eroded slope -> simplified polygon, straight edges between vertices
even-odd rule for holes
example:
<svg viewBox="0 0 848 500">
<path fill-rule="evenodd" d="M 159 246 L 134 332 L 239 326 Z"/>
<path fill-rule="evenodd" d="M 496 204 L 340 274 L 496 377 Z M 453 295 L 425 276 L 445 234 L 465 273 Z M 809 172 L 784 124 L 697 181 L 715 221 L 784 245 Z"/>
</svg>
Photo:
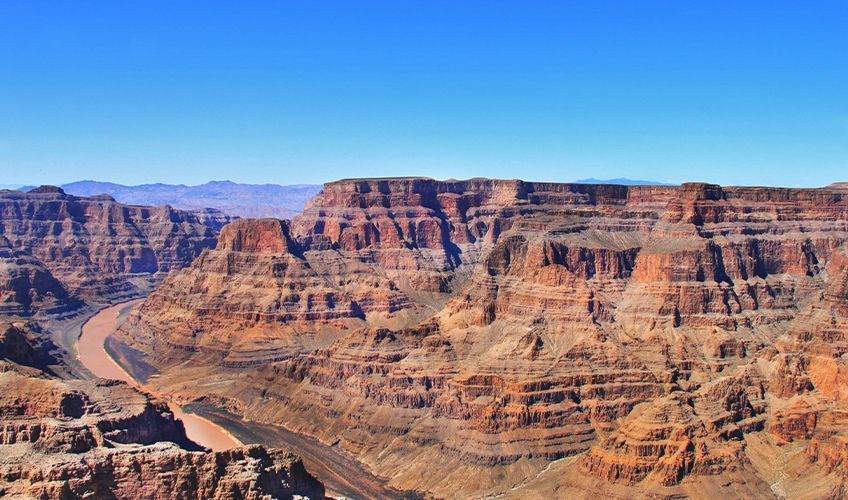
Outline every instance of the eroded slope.
<svg viewBox="0 0 848 500">
<path fill-rule="evenodd" d="M 59 363 L 24 325 L 1 323 L 0 328 L 0 495 L 15 498 L 203 498 L 289 498 L 296 495 L 323 499 L 324 487 L 308 473 L 296 456 L 281 450 L 268 450 L 259 446 L 242 447 L 215 453 L 204 450 L 188 440 L 181 422 L 174 419 L 167 406 L 117 381 L 60 380 L 44 369 L 47 365 Z"/>
<path fill-rule="evenodd" d="M 147 353 L 166 376 L 155 381 L 161 389 L 187 401 L 202 395 L 252 418 L 282 425 L 339 445 L 402 488 L 426 489 L 445 497 L 518 491 L 623 494 L 634 490 L 667 494 L 722 493 L 766 496 L 799 493 L 792 486 L 815 480 L 818 493 L 840 492 L 843 474 L 844 355 L 848 291 L 848 194 L 838 189 L 725 188 L 701 183 L 678 187 L 573 185 L 491 180 L 386 179 L 330 182 L 295 221 L 240 221 L 225 228 L 218 243 L 154 292 L 126 327 L 121 340 Z M 780 471 L 769 464 L 785 459 Z"/>
</svg>

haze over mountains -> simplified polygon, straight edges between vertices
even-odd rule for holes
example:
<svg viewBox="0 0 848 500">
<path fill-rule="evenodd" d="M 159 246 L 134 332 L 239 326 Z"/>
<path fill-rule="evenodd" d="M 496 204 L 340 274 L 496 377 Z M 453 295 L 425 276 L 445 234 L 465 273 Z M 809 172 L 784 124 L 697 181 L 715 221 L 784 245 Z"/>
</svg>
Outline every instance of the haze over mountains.
<svg viewBox="0 0 848 500">
<path fill-rule="evenodd" d="M 158 183 L 129 186 L 114 183 L 84 180 L 67 184 L 61 186 L 67 193 L 79 196 L 91 196 L 101 194 L 109 194 L 121 203 L 152 206 L 167 205 L 180 209 L 191 210 L 213 208 L 237 217 L 261 217 L 290 218 L 294 215 L 301 212 L 305 203 L 320 190 L 321 186 L 305 184 L 295 185 L 260 184 L 244 184 L 227 181 L 212 181 L 204 184 L 191 186 Z"/>
<path fill-rule="evenodd" d="M 152 206 L 167 205 L 183 210 L 216 209 L 229 215 L 247 218 L 259 218 L 266 217 L 290 219 L 301 212 L 306 202 L 320 191 L 321 185 L 309 184 L 281 185 L 277 184 L 250 184 L 238 183 L 227 180 L 213 181 L 198 185 L 156 183 L 129 185 L 91 180 L 84 180 L 60 185 L 66 193 L 78 196 L 93 196 L 106 193 L 121 203 Z M 643 185 L 669 186 L 673 184 L 652 180 L 622 178 L 606 179 L 587 178 L 573 181 L 578 184 L 610 184 L 636 186 Z M 31 190 L 36 186 L 15 184 L 0 184 L 0 189 Z"/>
<path fill-rule="evenodd" d="M 624 178 L 602 179 L 593 178 L 589 178 L 573 181 L 577 184 L 613 184 L 617 185 L 640 186 L 642 185 L 647 186 L 655 185 L 662 186 L 672 186 L 677 184 L 650 180 L 645 180 Z"/>
</svg>

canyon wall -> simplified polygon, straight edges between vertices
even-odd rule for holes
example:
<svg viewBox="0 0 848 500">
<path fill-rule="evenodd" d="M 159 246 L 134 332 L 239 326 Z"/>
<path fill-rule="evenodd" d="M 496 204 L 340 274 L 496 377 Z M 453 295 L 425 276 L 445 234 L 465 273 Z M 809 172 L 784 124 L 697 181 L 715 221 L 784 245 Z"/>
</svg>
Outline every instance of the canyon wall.
<svg viewBox="0 0 848 500">
<path fill-rule="evenodd" d="M 202 249 L 214 246 L 217 230 L 231 219 L 216 212 L 193 213 L 173 209 L 167 206 L 149 207 L 124 205 L 107 196 L 79 197 L 65 194 L 60 188 L 44 186 L 25 192 L 0 190 L 0 309 L 3 313 L 30 315 L 44 309 L 51 313 L 71 308 L 80 302 L 104 303 L 139 294 L 167 272 L 188 265 Z"/>
<path fill-rule="evenodd" d="M 294 221 L 242 220 L 223 228 L 219 242 L 157 288 L 124 327 L 118 340 L 146 353 L 162 374 L 156 388 L 185 402 L 202 397 L 252 418 L 284 426 L 343 448 L 400 488 L 423 489 L 443 497 L 517 492 L 625 495 L 637 491 L 667 495 L 689 494 L 780 495 L 814 480 L 822 495 L 840 491 L 845 475 L 842 429 L 848 301 L 848 194 L 841 188 L 803 189 L 728 187 L 698 183 L 670 186 L 577 185 L 482 179 L 459 181 L 406 178 L 330 182 Z M 779 458 L 788 460 L 779 472 L 771 464 Z"/>
<path fill-rule="evenodd" d="M 0 236 L 0 316 L 31 316 L 40 312 L 47 314 L 59 314 L 79 308 L 80 302 L 68 292 L 64 285 L 55 278 L 45 265 L 26 252 L 14 249 L 5 237 Z"/>
</svg>

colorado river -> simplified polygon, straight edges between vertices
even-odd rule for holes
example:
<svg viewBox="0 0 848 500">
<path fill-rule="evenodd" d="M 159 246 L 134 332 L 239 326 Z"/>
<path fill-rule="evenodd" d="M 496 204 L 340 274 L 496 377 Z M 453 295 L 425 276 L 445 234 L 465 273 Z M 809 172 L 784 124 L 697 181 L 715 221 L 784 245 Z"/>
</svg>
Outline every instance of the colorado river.
<svg viewBox="0 0 848 500">
<path fill-rule="evenodd" d="M 96 377 L 121 380 L 154 396 L 158 396 L 132 378 L 105 350 L 104 345 L 107 337 L 117 328 L 120 315 L 122 311 L 130 309 L 143 299 L 139 299 L 132 301 L 118 304 L 102 310 L 86 322 L 82 327 L 77 349 L 79 360 Z M 205 447 L 218 451 L 243 444 L 228 432 L 219 426 L 202 417 L 185 412 L 177 405 L 169 401 L 168 406 L 177 418 L 183 421 L 187 436 L 193 441 Z"/>
<path fill-rule="evenodd" d="M 186 407 L 204 415 L 184 412 L 181 408 L 137 381 L 117 362 L 107 352 L 104 345 L 109 335 L 117 329 L 124 315 L 144 299 L 138 299 L 109 307 L 100 311 L 83 324 L 76 348 L 78 358 L 82 365 L 97 377 L 122 380 L 142 391 L 166 401 L 174 415 L 183 421 L 189 438 L 196 443 L 214 450 L 228 449 L 242 444 L 239 438 L 246 443 L 259 443 L 267 446 L 287 448 L 301 456 L 308 470 L 324 483 L 328 495 L 376 499 L 405 497 L 410 492 L 401 492 L 387 486 L 385 480 L 373 475 L 366 467 L 338 448 L 325 445 L 310 437 L 289 431 L 281 427 L 249 421 L 215 408 L 204 405 L 192 404 Z"/>
</svg>

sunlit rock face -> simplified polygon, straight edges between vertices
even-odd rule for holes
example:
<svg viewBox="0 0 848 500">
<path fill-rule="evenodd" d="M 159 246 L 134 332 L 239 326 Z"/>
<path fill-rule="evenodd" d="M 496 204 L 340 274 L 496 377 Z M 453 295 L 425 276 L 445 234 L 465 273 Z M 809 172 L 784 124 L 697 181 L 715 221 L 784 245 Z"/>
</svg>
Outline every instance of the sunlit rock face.
<svg viewBox="0 0 848 500">
<path fill-rule="evenodd" d="M 254 419 L 280 424 L 341 446 L 398 486 L 443 495 L 504 493 L 517 486 L 533 492 L 690 494 L 697 487 L 715 493 L 774 494 L 771 461 L 785 451 L 793 454 L 781 477 L 818 481 L 824 495 L 838 490 L 843 473 L 839 416 L 846 397 L 845 340 L 848 312 L 848 194 L 842 188 L 804 189 L 724 187 L 699 183 L 670 186 L 577 185 L 482 179 L 459 181 L 405 178 L 329 182 L 294 221 L 242 220 L 223 228 L 217 247 L 204 251 L 189 267 L 173 274 L 147 299 L 123 329 L 120 340 L 144 352 L 167 376 L 157 379 L 158 389 L 187 400 L 203 396 Z"/>
<path fill-rule="evenodd" d="M 32 302 L 44 302 L 38 289 L 45 288 L 58 303 L 65 300 L 60 288 L 77 299 L 90 302 L 105 302 L 137 294 L 164 273 L 187 265 L 205 248 L 215 246 L 216 230 L 230 218 L 205 212 L 198 214 L 173 209 L 167 206 L 149 207 L 123 205 L 106 196 L 78 197 L 65 194 L 59 187 L 43 186 L 26 192 L 0 190 L 0 253 L 0 288 L 3 281 L 16 281 L 15 289 L 19 296 L 8 301 L 20 304 L 17 311 L 31 312 Z M 31 302 L 25 298 L 26 290 L 35 290 Z"/>
</svg>

